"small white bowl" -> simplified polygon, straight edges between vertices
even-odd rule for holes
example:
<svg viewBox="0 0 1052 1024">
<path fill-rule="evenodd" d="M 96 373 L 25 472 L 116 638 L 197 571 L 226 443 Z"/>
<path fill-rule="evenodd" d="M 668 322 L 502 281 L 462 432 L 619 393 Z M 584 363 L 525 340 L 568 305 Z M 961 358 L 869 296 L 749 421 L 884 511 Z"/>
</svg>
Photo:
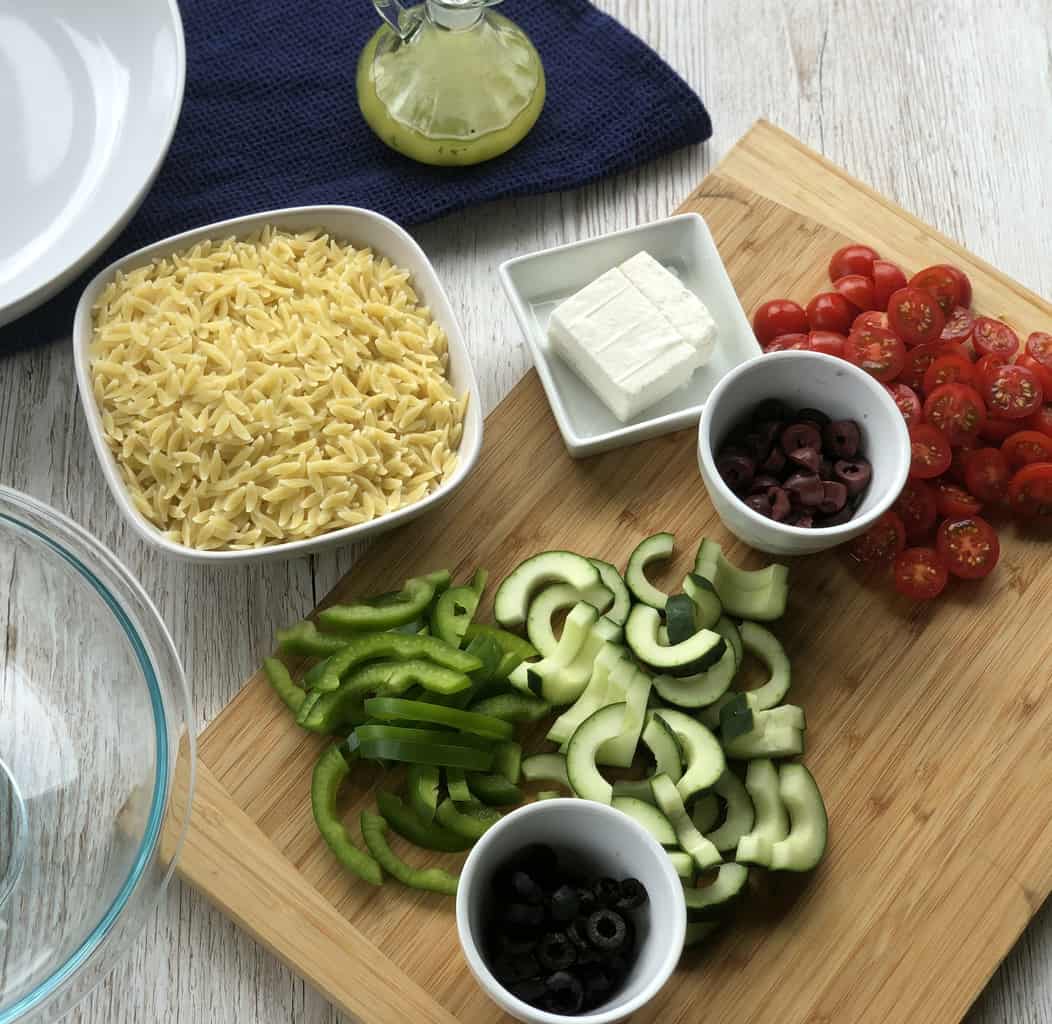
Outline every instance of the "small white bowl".
<svg viewBox="0 0 1052 1024">
<path fill-rule="evenodd" d="M 459 322 L 431 263 L 416 241 L 396 223 L 373 211 L 347 206 L 310 206 L 271 211 L 218 222 L 171 237 L 137 251 L 111 264 L 89 283 L 79 301 L 73 326 L 73 346 L 78 390 L 91 437 L 107 483 L 127 521 L 144 540 L 168 554 L 194 562 L 228 564 L 293 558 L 319 550 L 365 540 L 401 525 L 446 501 L 474 468 L 482 445 L 483 423 L 479 391 Z M 337 530 L 314 537 L 247 550 L 203 551 L 171 541 L 136 509 L 129 496 L 116 461 L 105 440 L 100 413 L 95 400 L 91 380 L 89 350 L 92 334 L 92 309 L 98 297 L 119 270 L 126 272 L 205 240 L 248 236 L 269 224 L 296 232 L 320 227 L 339 240 L 372 250 L 411 272 L 411 284 L 448 337 L 450 382 L 457 394 L 469 393 L 457 467 L 450 478 L 420 501 L 366 523 Z"/>
<path fill-rule="evenodd" d="M 717 381 L 732 368 L 761 352 L 704 219 L 695 213 L 674 216 L 661 221 L 511 259 L 499 267 L 502 283 L 524 336 L 569 454 L 576 458 L 596 454 L 694 425 Z M 574 370 L 551 349 L 547 332 L 551 311 L 562 301 L 625 260 L 644 250 L 673 272 L 705 303 L 716 323 L 719 333 L 714 354 L 708 365 L 696 369 L 687 384 L 644 411 L 627 425 L 618 420 Z"/>
<path fill-rule="evenodd" d="M 729 373 L 712 392 L 699 424 L 698 463 L 707 491 L 725 527 L 750 546 L 771 554 L 786 556 L 804 555 L 832 548 L 866 531 L 894 503 L 906 482 L 911 458 L 910 438 L 902 414 L 883 386 L 868 374 L 845 360 L 815 352 L 785 351 L 755 358 Z M 726 485 L 715 466 L 715 453 L 729 432 L 750 415 L 752 408 L 769 397 L 779 399 L 796 408 L 811 407 L 825 412 L 833 419 L 855 419 L 862 431 L 861 452 L 872 464 L 872 480 L 853 519 L 838 526 L 809 529 L 778 523 L 752 510 Z"/>
<path fill-rule="evenodd" d="M 608 1024 L 625 1019 L 653 998 L 669 978 L 679 960 L 685 936 L 686 914 L 681 883 L 665 851 L 640 825 L 610 806 L 580 799 L 552 799 L 532 803 L 513 811 L 492 827 L 472 849 L 462 869 L 456 900 L 456 918 L 460 942 L 470 969 L 489 997 L 508 1014 L 527 1024 Z M 491 973 L 480 948 L 483 908 L 496 870 L 523 847 L 533 843 L 547 844 L 597 876 L 637 878 L 648 891 L 644 926 L 637 925 L 638 957 L 622 988 L 608 1005 L 573 1017 L 543 1011 L 513 996 Z"/>
</svg>

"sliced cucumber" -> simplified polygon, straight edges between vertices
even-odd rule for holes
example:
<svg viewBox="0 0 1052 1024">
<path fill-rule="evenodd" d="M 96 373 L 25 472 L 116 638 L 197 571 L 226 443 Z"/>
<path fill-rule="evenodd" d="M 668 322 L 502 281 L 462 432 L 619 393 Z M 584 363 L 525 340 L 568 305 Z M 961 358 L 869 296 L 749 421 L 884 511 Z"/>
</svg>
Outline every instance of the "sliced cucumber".
<svg viewBox="0 0 1052 1024">
<path fill-rule="evenodd" d="M 527 781 L 534 781 L 557 782 L 569 788 L 570 782 L 567 773 L 565 757 L 561 754 L 553 753 L 542 753 L 528 756 L 521 761 L 522 778 Z"/>
<path fill-rule="evenodd" d="M 555 720 L 547 734 L 547 739 L 556 743 L 565 744 L 581 722 L 607 703 L 608 686 L 610 674 L 614 667 L 627 656 L 626 648 L 613 643 L 607 643 L 601 647 L 593 662 L 592 672 L 584 690 L 574 704 Z"/>
<path fill-rule="evenodd" d="M 699 832 L 706 834 L 712 831 L 720 820 L 721 812 L 720 801 L 713 793 L 704 793 L 695 800 L 691 813 L 692 821 Z"/>
<path fill-rule="evenodd" d="M 802 730 L 789 726 L 774 726 L 764 729 L 761 725 L 760 729 L 744 734 L 725 744 L 726 755 L 731 758 L 741 760 L 749 760 L 755 758 L 786 758 L 802 755 L 804 751 L 804 734 Z"/>
<path fill-rule="evenodd" d="M 643 743 L 647 746 L 654 758 L 655 764 L 655 774 L 664 774 L 677 783 L 683 774 L 682 759 L 682 749 L 675 733 L 663 718 L 651 712 L 647 716 L 647 721 L 641 735 Z"/>
<path fill-rule="evenodd" d="M 598 621 L 599 615 L 595 608 L 582 602 L 574 607 L 567 617 L 556 650 L 551 654 L 535 662 L 522 662 L 508 677 L 509 681 L 519 689 L 542 696 L 545 679 L 567 669 L 581 652 L 589 636 L 591 628 Z"/>
<path fill-rule="evenodd" d="M 753 829 L 755 822 L 755 812 L 752 801 L 743 783 L 729 768 L 713 788 L 713 793 L 724 800 L 727 809 L 724 823 L 717 829 L 707 833 L 706 837 L 722 852 L 736 849 L 739 840 Z"/>
<path fill-rule="evenodd" d="M 695 618 L 698 628 L 714 629 L 723 615 L 723 607 L 715 588 L 713 584 L 706 578 L 691 572 L 685 579 L 683 585 L 684 592 L 691 600 L 695 608 Z"/>
<path fill-rule="evenodd" d="M 567 583 L 557 583 L 544 588 L 530 602 L 526 620 L 526 630 L 530 641 L 542 656 L 548 656 L 554 653 L 558 643 L 552 624 L 553 616 L 558 612 L 572 607 L 581 602 L 587 603 L 601 613 L 612 603 L 613 596 L 609 589 L 600 583 L 582 590 Z"/>
<path fill-rule="evenodd" d="M 728 616 L 722 616 L 712 628 L 725 639 L 734 652 L 736 670 L 740 668 L 744 658 L 744 648 L 740 632 L 736 624 Z"/>
<path fill-rule="evenodd" d="M 659 774 L 650 781 L 657 806 L 665 814 L 672 826 L 680 844 L 702 871 L 721 863 L 719 850 L 694 827 L 675 784 L 667 776 Z"/>
<path fill-rule="evenodd" d="M 789 815 L 791 827 L 785 838 L 773 844 L 770 865 L 771 869 L 801 872 L 812 870 L 824 856 L 828 838 L 828 817 L 820 790 L 808 769 L 802 764 L 781 765 L 779 776 L 779 793 Z"/>
<path fill-rule="evenodd" d="M 625 582 L 636 600 L 657 610 L 664 610 L 668 595 L 654 586 L 646 577 L 645 570 L 650 564 L 666 560 L 671 556 L 674 548 L 674 537 L 671 533 L 663 532 L 651 536 L 642 541 L 630 555 L 625 574 Z"/>
<path fill-rule="evenodd" d="M 697 720 L 684 713 L 670 709 L 656 709 L 654 714 L 662 718 L 676 735 L 682 746 L 685 765 L 684 773 L 676 784 L 681 800 L 686 801 L 696 793 L 714 786 L 726 769 L 726 760 L 722 748 L 714 735 Z"/>
<path fill-rule="evenodd" d="M 785 565 L 773 564 L 762 570 L 749 571 L 738 568 L 726 559 L 719 544 L 707 539 L 702 541 L 696 558 L 694 573 L 711 581 L 723 605 L 724 613 L 745 619 L 767 621 L 779 618 L 784 614 L 788 596 L 788 569 Z"/>
<path fill-rule="evenodd" d="M 705 920 L 694 922 L 688 922 L 684 941 L 684 949 L 700 945 L 707 941 L 710 937 L 720 926 L 721 922 L 717 920 Z"/>
<path fill-rule="evenodd" d="M 627 618 L 631 605 L 631 595 L 624 580 L 615 566 L 607 562 L 598 559 L 590 558 L 589 560 L 598 570 L 602 583 L 613 595 L 613 604 L 604 614 L 617 624 L 623 626 Z"/>
<path fill-rule="evenodd" d="M 667 644 L 678 644 L 690 638 L 698 629 L 695 619 L 695 604 L 687 594 L 675 594 L 668 597 L 665 609 Z"/>
<path fill-rule="evenodd" d="M 569 741 L 566 756 L 566 768 L 570 786 L 578 797 L 608 804 L 612 801 L 612 786 L 599 772 L 596 763 L 596 755 L 602 744 L 620 734 L 627 709 L 627 703 L 609 704 L 593 714 L 578 727 Z"/>
<path fill-rule="evenodd" d="M 648 605 L 638 604 L 633 607 L 625 627 L 625 640 L 628 647 L 639 660 L 655 672 L 679 677 L 692 675 L 704 671 L 717 663 L 725 651 L 727 644 L 720 635 L 710 630 L 701 630 L 685 641 L 677 644 L 662 645 L 659 640 L 659 631 L 661 624 L 659 613 Z"/>
<path fill-rule="evenodd" d="M 686 884 L 692 884 L 695 876 L 695 867 L 694 862 L 690 855 L 679 850 L 666 851 L 667 855 L 678 875 Z"/>
<path fill-rule="evenodd" d="M 620 664 L 625 666 L 631 677 L 626 690 L 626 710 L 619 734 L 602 745 L 598 750 L 596 760 L 600 764 L 626 768 L 631 766 L 644 724 L 647 710 L 647 704 L 652 685 L 651 677 L 626 660 Z M 614 680 L 622 670 L 619 665 L 610 676 Z"/>
<path fill-rule="evenodd" d="M 494 616 L 500 624 L 508 628 L 517 628 L 524 626 L 533 595 L 548 584 L 561 582 L 569 584 L 582 591 L 600 583 L 599 571 L 584 557 L 568 551 L 549 551 L 535 555 L 521 563 L 505 578 L 496 592 L 494 600 Z"/>
<path fill-rule="evenodd" d="M 666 816 L 652 804 L 632 797 L 614 796 L 612 800 L 612 806 L 634 820 L 649 832 L 657 842 L 666 847 L 676 847 L 678 843 L 675 832 Z"/>
<path fill-rule="evenodd" d="M 731 687 L 737 668 L 733 647 L 728 643 L 718 662 L 706 671 L 685 677 L 676 677 L 665 675 L 655 675 L 654 686 L 659 696 L 667 702 L 680 707 L 695 708 L 707 706 L 719 699 Z"/>
<path fill-rule="evenodd" d="M 772 761 L 764 759 L 750 761 L 746 772 L 745 787 L 753 803 L 755 811 L 755 822 L 752 830 L 739 840 L 735 859 L 740 862 L 770 866 L 773 844 L 785 839 L 789 832 L 788 813 L 781 797 L 779 775 Z"/>
<path fill-rule="evenodd" d="M 763 686 L 749 691 L 751 701 L 756 709 L 765 710 L 775 706 L 783 701 L 790 687 L 791 675 L 790 663 L 781 644 L 769 630 L 752 622 L 742 622 L 740 629 L 741 638 L 745 650 L 755 655 L 765 666 L 769 673 L 769 678 Z"/>
<path fill-rule="evenodd" d="M 732 902 L 739 897 L 744 890 L 749 874 L 748 868 L 739 863 L 725 863 L 720 866 L 715 879 L 710 885 L 699 888 L 684 888 L 684 898 L 689 915 L 693 918 L 703 919 L 721 916 Z"/>
</svg>

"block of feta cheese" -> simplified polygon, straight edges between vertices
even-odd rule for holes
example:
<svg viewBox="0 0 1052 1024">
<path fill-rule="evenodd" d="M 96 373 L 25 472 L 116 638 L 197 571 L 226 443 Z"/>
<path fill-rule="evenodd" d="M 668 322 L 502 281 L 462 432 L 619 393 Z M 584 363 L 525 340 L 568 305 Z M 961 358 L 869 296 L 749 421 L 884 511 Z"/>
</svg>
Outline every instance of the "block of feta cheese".
<svg viewBox="0 0 1052 1024">
<path fill-rule="evenodd" d="M 715 343 L 717 329 L 703 303 L 647 253 L 641 253 L 603 275 L 558 305 L 551 315 L 548 331 L 552 347 L 576 372 L 620 421 L 626 422 L 688 382 L 694 369 L 710 359 Z"/>
</svg>

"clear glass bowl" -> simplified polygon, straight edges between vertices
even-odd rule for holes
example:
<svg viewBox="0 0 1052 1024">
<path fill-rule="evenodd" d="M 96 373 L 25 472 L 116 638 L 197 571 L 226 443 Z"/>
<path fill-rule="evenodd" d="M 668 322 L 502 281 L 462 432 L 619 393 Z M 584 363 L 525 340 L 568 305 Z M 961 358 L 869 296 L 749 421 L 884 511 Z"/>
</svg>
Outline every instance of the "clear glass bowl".
<svg viewBox="0 0 1052 1024">
<path fill-rule="evenodd" d="M 0 1024 L 55 1019 L 98 983 L 152 914 L 170 878 L 186 826 L 192 789 L 193 751 L 189 698 L 180 662 L 164 624 L 141 587 L 108 551 L 78 526 L 31 498 L 0 486 Z"/>
</svg>

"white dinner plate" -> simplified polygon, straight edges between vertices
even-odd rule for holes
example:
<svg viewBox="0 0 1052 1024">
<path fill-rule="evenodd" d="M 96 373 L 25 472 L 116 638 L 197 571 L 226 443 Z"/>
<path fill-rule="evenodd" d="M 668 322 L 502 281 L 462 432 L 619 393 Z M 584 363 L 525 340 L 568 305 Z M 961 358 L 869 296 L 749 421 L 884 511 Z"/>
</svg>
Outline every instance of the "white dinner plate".
<svg viewBox="0 0 1052 1024">
<path fill-rule="evenodd" d="M 26 313 L 59 290 L 115 237 L 141 202 L 168 149 L 181 106 L 185 74 L 185 54 L 182 26 L 175 0 L 0 0 L 0 326 Z"/>
</svg>

